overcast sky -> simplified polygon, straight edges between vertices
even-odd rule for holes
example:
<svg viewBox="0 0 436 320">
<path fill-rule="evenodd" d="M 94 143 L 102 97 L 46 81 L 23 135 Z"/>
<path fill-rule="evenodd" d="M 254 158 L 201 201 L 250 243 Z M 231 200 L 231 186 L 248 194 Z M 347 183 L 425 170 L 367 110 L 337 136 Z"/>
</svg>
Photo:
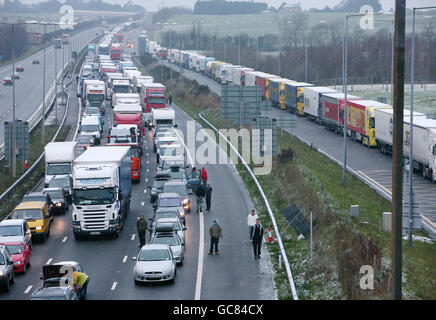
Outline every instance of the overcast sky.
<svg viewBox="0 0 436 320">
<path fill-rule="evenodd" d="M 300 2 L 303 9 L 318 8 L 324 8 L 327 4 L 330 8 L 334 6 L 342 0 L 256 0 L 260 2 L 266 2 L 270 6 L 279 7 L 283 1 L 284 2 L 291 4 Z M 148 11 L 155 11 L 164 6 L 183 6 L 192 8 L 197 0 L 132 0 L 133 3 L 143 5 Z M 406 0 L 407 7 L 411 7 L 432 6 L 436 4 L 436 0 Z M 384 10 L 389 10 L 392 6 L 394 8 L 395 0 L 379 0 Z M 123 4 L 127 2 L 127 0 L 102 0 L 106 2 Z M 21 0 L 22 3 L 34 3 L 41 2 L 41 0 Z M 0 0 L 0 2 L 4 2 Z"/>
</svg>

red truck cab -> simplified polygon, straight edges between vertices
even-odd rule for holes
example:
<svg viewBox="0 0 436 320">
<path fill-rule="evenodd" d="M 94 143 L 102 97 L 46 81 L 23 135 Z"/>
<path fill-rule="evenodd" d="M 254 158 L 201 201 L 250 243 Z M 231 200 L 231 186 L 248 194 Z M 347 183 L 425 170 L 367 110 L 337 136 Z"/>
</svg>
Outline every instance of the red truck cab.
<svg viewBox="0 0 436 320">
<path fill-rule="evenodd" d="M 166 90 L 165 86 L 159 83 L 146 83 L 142 85 L 141 98 L 141 102 L 143 109 L 143 111 L 149 113 L 154 108 L 165 108 L 166 104 Z"/>
</svg>

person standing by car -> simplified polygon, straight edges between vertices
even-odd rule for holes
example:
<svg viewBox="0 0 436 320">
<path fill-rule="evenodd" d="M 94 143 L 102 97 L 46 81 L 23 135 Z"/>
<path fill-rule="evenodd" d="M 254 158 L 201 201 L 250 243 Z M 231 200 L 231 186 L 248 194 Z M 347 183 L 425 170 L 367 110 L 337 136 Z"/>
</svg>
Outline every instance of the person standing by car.
<svg viewBox="0 0 436 320">
<path fill-rule="evenodd" d="M 140 248 L 145 245 L 145 243 L 146 231 L 148 226 L 143 214 L 142 214 L 137 221 L 137 227 L 138 235 L 140 243 L 139 248 Z"/>
<path fill-rule="evenodd" d="M 215 247 L 215 254 L 218 255 L 219 255 L 218 243 L 219 243 L 219 238 L 222 238 L 222 229 L 220 225 L 218 224 L 218 220 L 216 219 L 214 219 L 212 224 L 209 230 L 209 234 L 211 238 L 210 250 L 209 251 L 208 255 L 212 255 L 214 247 Z"/>
<path fill-rule="evenodd" d="M 252 209 L 247 218 L 247 222 L 249 230 L 249 233 L 250 240 L 251 242 L 252 238 L 253 229 L 256 223 L 257 218 L 258 220 L 258 216 L 256 213 L 254 209 Z"/>
<path fill-rule="evenodd" d="M 210 185 L 211 184 L 207 184 L 205 192 L 206 206 L 206 210 L 209 211 L 210 211 L 211 204 L 211 200 L 212 188 Z"/>
<path fill-rule="evenodd" d="M 261 247 L 263 236 L 264 231 L 259 219 L 256 219 L 256 223 L 253 229 L 252 236 L 252 241 L 255 259 L 260 259 L 261 251 Z"/>
<path fill-rule="evenodd" d="M 169 105 L 172 105 L 172 98 L 173 100 L 172 95 L 170 91 L 168 99 L 169 103 Z"/>
<path fill-rule="evenodd" d="M 202 166 L 201 174 L 201 178 L 203 182 L 204 186 L 206 186 L 208 177 L 206 169 L 203 167 Z"/>
<path fill-rule="evenodd" d="M 76 270 L 73 274 L 73 284 L 76 291 L 80 290 L 80 299 L 82 300 L 86 300 L 87 288 L 89 281 L 89 276 L 82 272 L 78 272 Z"/>
<path fill-rule="evenodd" d="M 202 205 L 203 197 L 205 197 L 205 188 L 201 182 L 196 188 L 195 190 L 195 194 L 197 198 L 197 212 L 199 212 L 199 209 L 201 203 Z"/>
</svg>

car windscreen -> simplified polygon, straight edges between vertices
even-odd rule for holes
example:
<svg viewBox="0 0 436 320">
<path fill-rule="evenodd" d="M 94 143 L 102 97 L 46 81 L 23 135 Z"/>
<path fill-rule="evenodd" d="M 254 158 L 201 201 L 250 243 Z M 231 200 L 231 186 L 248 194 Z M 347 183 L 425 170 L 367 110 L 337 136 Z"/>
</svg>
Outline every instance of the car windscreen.
<svg viewBox="0 0 436 320">
<path fill-rule="evenodd" d="M 175 197 L 173 198 L 160 198 L 159 201 L 158 207 L 174 207 L 181 206 L 181 203 L 179 198 L 175 198 Z"/>
<path fill-rule="evenodd" d="M 100 115 L 100 113 L 99 109 L 94 107 L 89 107 L 91 108 L 86 108 L 85 110 L 85 114 L 98 115 Z"/>
<path fill-rule="evenodd" d="M 64 179 L 52 179 L 49 183 L 48 187 L 51 188 L 57 188 L 55 187 L 62 188 L 69 188 L 70 186 L 69 180 L 66 178 Z"/>
<path fill-rule="evenodd" d="M 1 237 L 14 236 L 19 236 L 23 235 L 23 232 L 21 226 L 17 225 L 9 225 L 5 226 L 0 226 L 0 235 Z"/>
<path fill-rule="evenodd" d="M 58 175 L 71 174 L 71 165 L 69 164 L 47 164 L 46 173 L 48 175 Z"/>
<path fill-rule="evenodd" d="M 152 188 L 162 188 L 166 180 L 154 180 L 153 183 Z"/>
<path fill-rule="evenodd" d="M 185 165 L 183 161 L 168 161 L 164 160 L 162 164 L 162 168 L 163 170 L 172 168 L 170 167 L 172 166 L 178 166 L 183 168 Z"/>
<path fill-rule="evenodd" d="M 163 97 L 148 97 L 147 99 L 147 103 L 152 104 L 165 104 L 165 98 Z"/>
<path fill-rule="evenodd" d="M 177 156 L 181 155 L 181 148 L 177 147 L 166 146 L 162 146 L 159 150 L 160 157 L 161 156 Z"/>
<path fill-rule="evenodd" d="M 112 204 L 115 200 L 115 193 L 114 188 L 106 188 L 102 189 L 74 189 L 74 205 L 91 205 Z"/>
<path fill-rule="evenodd" d="M 184 171 L 170 171 L 171 178 L 174 179 L 186 179 L 186 176 Z"/>
<path fill-rule="evenodd" d="M 113 88 L 113 93 L 130 93 L 129 91 L 130 87 L 127 85 L 114 85 Z"/>
<path fill-rule="evenodd" d="M 169 252 L 165 249 L 151 249 L 149 250 L 141 250 L 140 255 L 139 253 L 138 261 L 167 261 L 171 259 Z"/>
<path fill-rule="evenodd" d="M 87 100 L 90 101 L 103 101 L 104 99 L 104 94 L 88 94 L 87 96 Z"/>
<path fill-rule="evenodd" d="M 77 143 L 80 144 L 90 144 L 91 141 L 89 141 L 93 138 L 89 137 L 80 137 L 78 138 L 77 139 Z"/>
<path fill-rule="evenodd" d="M 7 245 L 7 247 L 9 250 L 11 254 L 20 254 L 22 253 L 22 249 L 20 245 Z"/>
<path fill-rule="evenodd" d="M 168 236 L 162 237 L 164 236 L 159 236 L 155 237 L 151 243 L 152 244 L 166 244 L 170 246 L 175 246 L 180 244 L 177 237 L 175 235 L 173 236 Z"/>
<path fill-rule="evenodd" d="M 188 193 L 185 185 L 164 185 L 163 192 L 166 193 L 176 193 L 180 195 L 187 195 L 187 193 Z"/>
<path fill-rule="evenodd" d="M 63 197 L 63 195 L 61 191 L 59 190 L 55 190 L 51 191 L 47 191 L 47 192 L 50 196 L 51 199 L 62 199 Z"/>
<path fill-rule="evenodd" d="M 157 220 L 163 218 L 178 218 L 178 213 L 174 211 L 172 212 L 156 212 L 154 219 Z"/>
<path fill-rule="evenodd" d="M 99 131 L 99 126 L 97 125 L 81 125 L 81 131 L 90 132 Z"/>
<path fill-rule="evenodd" d="M 41 209 L 21 209 L 15 211 L 13 217 L 16 219 L 36 220 L 41 219 L 43 217 Z"/>
</svg>

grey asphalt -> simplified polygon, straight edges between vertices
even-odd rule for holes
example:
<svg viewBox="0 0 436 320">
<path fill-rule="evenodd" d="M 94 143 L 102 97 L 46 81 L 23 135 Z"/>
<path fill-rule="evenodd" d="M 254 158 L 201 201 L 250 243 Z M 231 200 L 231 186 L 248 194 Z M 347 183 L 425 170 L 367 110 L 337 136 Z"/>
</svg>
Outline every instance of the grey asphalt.
<svg viewBox="0 0 436 320">
<path fill-rule="evenodd" d="M 347 139 L 347 166 L 365 176 L 374 183 L 388 192 L 392 191 L 391 181 L 390 177 L 392 172 L 392 157 L 381 154 L 376 148 L 369 149 L 360 143 Z M 300 116 L 296 129 L 285 129 L 285 131 L 290 132 L 304 141 L 325 152 L 332 157 L 342 163 L 344 159 L 343 144 L 343 137 L 335 133 L 330 131 L 308 119 Z M 427 229 L 434 237 L 436 228 L 436 185 L 418 175 L 415 174 L 413 178 L 416 197 L 419 203 L 424 220 L 433 228 Z M 183 76 L 191 80 L 195 80 L 201 85 L 205 85 L 209 87 L 211 91 L 221 97 L 221 85 L 215 81 L 201 74 L 194 71 L 182 68 L 182 72 Z M 266 113 L 272 117 L 279 118 L 287 112 L 285 110 L 274 109 Z M 179 72 L 180 68 L 164 61 L 165 65 Z"/>
<path fill-rule="evenodd" d="M 71 227 L 71 210 L 63 216 L 57 216 L 52 224 L 50 236 L 45 243 L 35 243 L 32 249 L 31 267 L 26 274 L 17 276 L 10 293 L 0 293 L 0 299 L 28 299 L 41 282 L 39 278 L 41 267 L 51 259 L 52 263 L 64 260 L 75 260 L 81 263 L 89 277 L 88 299 L 121 299 L 158 300 L 195 299 L 199 251 L 200 219 L 195 210 L 195 196 L 191 196 L 193 209 L 186 219 L 186 248 L 184 265 L 177 268 L 177 276 L 175 284 L 146 286 L 133 284 L 133 262 L 132 257 L 137 255 L 139 242 L 136 233 L 136 218 L 143 213 L 146 219 L 151 218 L 153 213 L 147 186 L 151 184 L 156 170 L 155 155 L 152 148 L 151 131 L 147 131 L 143 146 L 142 169 L 140 183 L 132 185 L 131 211 L 118 239 L 95 238 L 88 240 L 78 241 L 74 239 Z M 264 247 L 261 260 L 255 260 L 248 237 L 246 218 L 253 205 L 246 189 L 232 165 L 222 165 L 206 164 L 209 180 L 213 188 L 211 212 L 204 213 L 204 240 L 202 281 L 200 299 L 276 299 L 269 261 Z M 220 255 L 208 256 L 209 243 L 208 230 L 213 218 L 219 219 L 224 235 L 220 243 Z M 176 122 L 180 130 L 186 134 L 187 122 L 190 118 L 176 106 L 172 105 L 176 111 Z M 108 107 L 106 114 L 104 137 L 107 133 L 111 122 L 112 108 Z M 74 108 L 70 108 L 67 121 L 74 122 Z M 74 81 L 70 92 L 76 92 L 76 85 Z M 216 144 L 212 143 L 210 148 L 217 148 Z"/>
<path fill-rule="evenodd" d="M 24 72 L 18 72 L 20 79 L 15 81 L 15 104 L 16 119 L 26 121 L 32 115 L 42 102 L 43 96 L 43 60 L 44 52 L 41 50 L 31 56 L 20 61 L 15 62 L 15 66 L 24 66 Z M 70 36 L 70 43 L 61 48 L 55 50 L 53 45 L 46 48 L 46 87 L 46 94 L 54 80 L 55 68 L 55 51 L 57 60 L 57 72 L 61 71 L 63 59 L 66 65 L 70 55 L 70 47 L 75 51 L 78 47 L 82 48 L 86 42 L 85 36 L 91 39 L 91 35 L 95 36 L 95 32 L 103 29 L 99 27 Z M 4 122 L 12 120 L 13 93 L 12 86 L 6 86 L 0 85 L 0 144 L 4 142 Z M 0 80 L 2 81 L 4 77 L 9 77 L 12 73 L 12 64 L 0 67 Z M 40 64 L 33 65 L 32 62 L 36 58 L 40 59 Z"/>
</svg>

